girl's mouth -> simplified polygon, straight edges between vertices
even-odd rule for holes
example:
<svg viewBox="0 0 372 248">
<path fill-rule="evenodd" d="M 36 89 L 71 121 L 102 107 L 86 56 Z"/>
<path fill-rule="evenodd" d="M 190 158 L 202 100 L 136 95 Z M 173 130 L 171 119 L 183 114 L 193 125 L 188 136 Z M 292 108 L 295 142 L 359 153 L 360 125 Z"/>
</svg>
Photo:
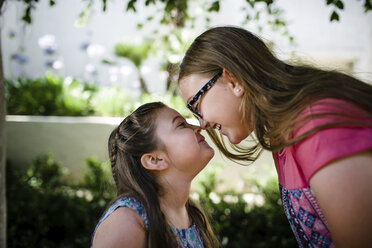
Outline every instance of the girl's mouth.
<svg viewBox="0 0 372 248">
<path fill-rule="evenodd" d="M 206 139 L 202 136 L 201 135 L 198 139 L 198 143 L 204 142 L 205 140 Z"/>
</svg>

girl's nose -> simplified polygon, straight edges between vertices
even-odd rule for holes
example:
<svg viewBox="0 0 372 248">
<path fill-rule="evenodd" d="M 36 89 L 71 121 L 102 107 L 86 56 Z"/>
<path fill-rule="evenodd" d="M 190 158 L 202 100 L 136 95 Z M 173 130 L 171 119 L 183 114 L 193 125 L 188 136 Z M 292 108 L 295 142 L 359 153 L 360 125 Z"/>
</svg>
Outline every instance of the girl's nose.
<svg viewBox="0 0 372 248">
<path fill-rule="evenodd" d="M 209 126 L 209 122 L 204 120 L 200 118 L 199 119 L 200 127 L 201 129 L 205 129 Z"/>
<path fill-rule="evenodd" d="M 191 125 L 194 130 L 195 133 L 200 133 L 201 131 L 201 127 L 200 126 L 192 125 Z"/>
</svg>

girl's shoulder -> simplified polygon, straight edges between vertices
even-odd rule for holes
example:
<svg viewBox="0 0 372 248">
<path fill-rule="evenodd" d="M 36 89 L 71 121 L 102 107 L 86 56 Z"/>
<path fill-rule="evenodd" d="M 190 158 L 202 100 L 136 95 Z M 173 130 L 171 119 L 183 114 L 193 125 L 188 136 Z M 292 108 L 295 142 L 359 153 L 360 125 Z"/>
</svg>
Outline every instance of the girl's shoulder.
<svg viewBox="0 0 372 248">
<path fill-rule="evenodd" d="M 340 159 L 368 150 L 372 149 L 372 118 L 369 113 L 354 103 L 338 99 L 326 98 L 315 102 L 307 108 L 307 113 L 310 117 L 303 120 L 302 125 L 294 131 L 293 137 L 297 137 L 308 132 L 313 132 L 309 135 L 291 146 L 285 148 L 285 159 L 283 153 L 281 158 L 285 163 L 288 171 L 289 164 L 293 163 L 294 170 L 300 169 L 299 174 L 303 175 L 307 186 L 311 177 L 322 168 L 331 162 Z M 281 156 L 277 156 L 277 162 Z"/>
<path fill-rule="evenodd" d="M 128 242 L 133 243 L 134 247 L 139 247 L 144 245 L 147 227 L 146 225 L 147 217 L 143 207 L 139 201 L 132 197 L 121 197 L 114 202 L 104 213 L 96 227 L 92 239 L 92 245 L 100 247 L 109 246 L 114 246 L 121 243 L 129 244 Z M 137 237 L 138 239 L 134 241 L 132 237 Z"/>
<path fill-rule="evenodd" d="M 98 225 L 107 218 L 115 211 L 122 208 L 126 208 L 129 209 L 134 210 L 137 215 L 141 218 L 146 229 L 148 229 L 148 218 L 144 207 L 141 202 L 136 199 L 137 198 L 127 196 L 123 196 L 123 197 L 118 198 L 105 212 L 101 218 L 99 223 L 98 224 Z M 127 212 L 126 210 L 122 210 L 119 212 Z M 133 213 L 135 213 L 133 211 L 129 211 Z"/>
<path fill-rule="evenodd" d="M 315 101 L 303 109 L 296 119 L 298 120 L 295 125 L 293 135 L 292 133 L 292 138 L 299 136 L 315 128 L 327 125 L 331 125 L 337 123 L 341 124 L 337 126 L 360 126 L 360 122 L 365 124 L 361 126 L 367 126 L 372 127 L 372 114 L 356 104 L 352 102 L 344 100 L 332 98 L 323 98 Z"/>
</svg>

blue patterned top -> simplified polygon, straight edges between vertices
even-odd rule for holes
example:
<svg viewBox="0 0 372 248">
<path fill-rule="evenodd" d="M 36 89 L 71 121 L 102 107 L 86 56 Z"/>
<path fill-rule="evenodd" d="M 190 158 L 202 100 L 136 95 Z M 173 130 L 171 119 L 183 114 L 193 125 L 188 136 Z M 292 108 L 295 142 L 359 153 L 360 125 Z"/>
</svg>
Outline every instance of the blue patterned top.
<svg viewBox="0 0 372 248">
<path fill-rule="evenodd" d="M 139 201 L 132 197 L 123 196 L 125 197 L 120 198 L 113 203 L 103 215 L 99 221 L 96 227 L 92 237 L 92 242 L 95 233 L 99 225 L 112 213 L 119 207 L 127 207 L 137 212 L 144 224 L 147 231 L 149 228 L 149 223 L 147 215 L 143 206 Z M 170 225 L 171 228 L 175 233 L 177 237 L 178 245 L 179 248 L 204 248 L 203 241 L 199 230 L 197 226 L 193 223 L 190 228 L 180 229 L 176 228 Z"/>
</svg>

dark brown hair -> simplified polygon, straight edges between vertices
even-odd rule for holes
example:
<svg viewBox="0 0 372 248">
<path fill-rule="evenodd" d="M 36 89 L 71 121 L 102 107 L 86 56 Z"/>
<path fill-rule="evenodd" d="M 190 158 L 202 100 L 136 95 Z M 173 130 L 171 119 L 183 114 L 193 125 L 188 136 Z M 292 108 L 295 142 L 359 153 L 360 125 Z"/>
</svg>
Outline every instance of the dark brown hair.
<svg viewBox="0 0 372 248">
<path fill-rule="evenodd" d="M 148 216 L 149 224 L 147 239 L 148 247 L 161 248 L 171 248 L 178 247 L 176 237 L 168 223 L 160 207 L 158 196 L 161 191 L 161 187 L 157 182 L 152 174 L 147 171 L 141 164 L 141 156 L 146 153 L 153 151 L 159 146 L 155 134 L 156 127 L 155 123 L 158 111 L 167 106 L 160 102 L 154 102 L 142 105 L 131 114 L 124 119 L 116 129 L 112 131 L 109 139 L 108 146 L 113 178 L 116 184 L 118 197 L 127 196 L 134 197 L 142 203 Z M 209 223 L 203 211 L 189 198 L 186 204 L 187 210 L 192 220 L 198 227 L 204 242 L 205 247 L 216 247 L 217 242 Z"/>
<path fill-rule="evenodd" d="M 298 116 L 304 108 L 322 98 L 335 98 L 345 100 L 355 104 L 360 107 L 360 114 L 372 117 L 372 86 L 357 79 L 340 72 L 324 70 L 304 65 L 291 65 L 280 60 L 274 55 L 261 39 L 248 31 L 238 27 L 217 27 L 206 31 L 196 38 L 187 51 L 180 66 L 179 81 L 192 74 L 203 74 L 210 77 L 225 68 L 235 79 L 242 83 L 245 91 L 241 106 L 244 121 L 246 125 L 250 124 L 256 137 L 253 139 L 254 145 L 247 147 L 229 144 L 236 153 L 231 153 L 223 141 L 222 136 L 218 136 L 214 130 L 209 128 L 207 131 L 218 148 L 229 158 L 236 161 L 255 161 L 263 149 L 275 151 L 290 145 L 306 137 L 317 130 L 331 126 L 345 125 L 347 122 L 340 122 L 319 126 L 293 139 L 288 140 L 284 138 L 283 134 L 292 132 L 299 122 Z M 351 125 L 372 125 L 371 121 L 367 122 L 360 117 L 354 115 L 354 120 L 346 124 Z M 301 118 L 306 121 L 316 116 L 310 115 Z M 326 113 L 323 115 L 332 115 L 332 113 Z"/>
</svg>

